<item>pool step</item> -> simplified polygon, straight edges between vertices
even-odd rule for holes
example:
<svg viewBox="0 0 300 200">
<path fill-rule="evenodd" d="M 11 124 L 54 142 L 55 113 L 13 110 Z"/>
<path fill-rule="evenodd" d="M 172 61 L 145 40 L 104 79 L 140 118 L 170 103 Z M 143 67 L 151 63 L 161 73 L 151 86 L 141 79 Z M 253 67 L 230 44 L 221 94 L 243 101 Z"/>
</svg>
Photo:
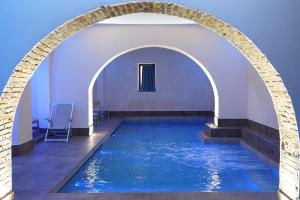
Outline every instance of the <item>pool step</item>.
<svg viewBox="0 0 300 200">
<path fill-rule="evenodd" d="M 208 137 L 216 138 L 217 137 L 241 137 L 242 134 L 241 129 L 240 127 L 218 127 L 213 124 L 209 123 L 211 124 L 206 124 L 205 133 Z"/>
<path fill-rule="evenodd" d="M 237 127 L 218 127 L 213 124 L 206 124 L 204 132 L 199 134 L 200 139 L 206 144 L 213 143 L 227 144 L 240 143 L 240 142 L 264 155 L 266 157 L 278 163 L 279 161 L 280 149 L 279 138 L 273 137 L 275 136 L 267 132 L 252 128 L 251 126 Z"/>
<path fill-rule="evenodd" d="M 241 129 L 236 127 L 217 127 L 213 124 L 209 123 L 210 124 L 206 124 L 206 126 L 204 132 L 199 134 L 200 139 L 206 144 L 216 143 L 219 144 L 233 144 L 240 143 L 241 133 Z"/>
<path fill-rule="evenodd" d="M 240 138 L 238 137 L 210 137 L 203 133 L 199 133 L 199 137 L 202 141 L 203 143 L 208 144 L 239 144 L 240 142 Z"/>
</svg>

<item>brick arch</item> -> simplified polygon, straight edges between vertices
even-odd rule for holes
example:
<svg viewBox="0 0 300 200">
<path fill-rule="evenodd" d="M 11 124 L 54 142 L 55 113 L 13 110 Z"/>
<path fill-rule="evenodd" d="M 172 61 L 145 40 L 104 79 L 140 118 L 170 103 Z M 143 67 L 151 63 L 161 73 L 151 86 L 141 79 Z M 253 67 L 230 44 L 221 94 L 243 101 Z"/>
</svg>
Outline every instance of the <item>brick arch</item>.
<svg viewBox="0 0 300 200">
<path fill-rule="evenodd" d="M 16 67 L 9 79 L 7 84 L 4 89 L 0 101 L 0 197 L 4 196 L 12 190 L 11 157 L 11 140 L 13 121 L 18 102 L 26 84 L 43 59 L 49 55 L 54 49 L 66 39 L 83 29 L 95 23 L 112 17 L 135 13 L 156 13 L 170 15 L 188 19 L 197 23 L 207 28 L 220 35 L 234 45 L 249 61 L 256 70 L 264 82 L 271 95 L 276 112 L 278 120 L 280 135 L 280 191 L 295 200 L 299 195 L 299 144 L 298 129 L 295 115 L 290 97 L 279 74 L 265 56 L 248 37 L 230 25 L 208 14 L 195 9 L 188 8 L 177 4 L 157 2 L 132 2 L 107 6 L 103 6 L 79 16 L 63 24 L 50 33 L 33 47 L 24 57 Z"/>
</svg>

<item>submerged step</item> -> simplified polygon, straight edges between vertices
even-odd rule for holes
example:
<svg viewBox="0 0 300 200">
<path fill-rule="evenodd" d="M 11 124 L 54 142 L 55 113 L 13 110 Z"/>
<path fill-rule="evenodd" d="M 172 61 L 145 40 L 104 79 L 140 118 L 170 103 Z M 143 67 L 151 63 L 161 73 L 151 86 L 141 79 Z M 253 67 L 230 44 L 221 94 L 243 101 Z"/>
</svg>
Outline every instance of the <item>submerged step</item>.
<svg viewBox="0 0 300 200">
<path fill-rule="evenodd" d="M 203 133 L 199 133 L 199 135 L 198 135 L 200 139 L 201 139 L 203 143 L 208 144 L 239 144 L 240 142 L 240 138 L 236 137 L 210 137 Z"/>
<path fill-rule="evenodd" d="M 269 136 L 261 132 L 256 131 L 252 129 L 247 128 L 243 128 L 242 131 L 242 141 L 249 145 L 256 150 L 262 153 L 269 158 L 278 163 L 280 158 L 280 145 L 279 140 Z"/>
<path fill-rule="evenodd" d="M 218 127 L 211 123 L 205 125 L 204 133 L 199 134 L 200 139 L 205 143 L 218 143 L 222 144 L 229 143 L 239 143 L 241 142 L 248 145 L 257 151 L 261 153 L 266 157 L 278 163 L 280 156 L 279 139 L 271 135 L 269 135 L 264 132 L 255 130 L 250 127 Z"/>
</svg>

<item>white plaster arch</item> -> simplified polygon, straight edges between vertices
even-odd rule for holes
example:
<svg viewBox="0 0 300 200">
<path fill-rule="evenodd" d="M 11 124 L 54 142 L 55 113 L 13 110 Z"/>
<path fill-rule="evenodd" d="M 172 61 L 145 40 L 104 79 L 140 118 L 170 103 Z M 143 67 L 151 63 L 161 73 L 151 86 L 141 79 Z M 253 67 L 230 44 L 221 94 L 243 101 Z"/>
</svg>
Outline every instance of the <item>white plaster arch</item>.
<svg viewBox="0 0 300 200">
<path fill-rule="evenodd" d="M 91 123 L 93 119 L 92 120 L 93 114 L 93 100 L 92 95 L 93 91 L 93 87 L 97 78 L 99 75 L 112 61 L 121 56 L 132 51 L 144 48 L 148 48 L 153 47 L 166 49 L 174 51 L 182 54 L 195 62 L 203 71 L 209 80 L 213 90 L 214 96 L 214 106 L 215 122 L 217 125 L 217 121 L 219 112 L 219 96 L 217 87 L 213 78 L 209 72 L 201 62 L 191 55 L 185 51 L 173 46 L 162 45 L 156 44 L 151 44 L 147 45 L 144 45 L 133 47 L 124 51 L 120 52 L 112 57 L 103 64 L 95 74 L 92 79 L 89 86 L 88 90 L 89 112 L 88 117 L 89 115 L 89 122 Z"/>
</svg>

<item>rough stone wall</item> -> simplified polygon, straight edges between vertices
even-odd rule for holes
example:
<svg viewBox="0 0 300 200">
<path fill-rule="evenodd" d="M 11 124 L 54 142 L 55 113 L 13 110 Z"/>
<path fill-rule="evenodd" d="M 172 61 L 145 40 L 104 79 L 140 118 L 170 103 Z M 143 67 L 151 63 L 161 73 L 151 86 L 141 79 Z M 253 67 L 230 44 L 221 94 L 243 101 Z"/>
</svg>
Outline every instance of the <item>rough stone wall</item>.
<svg viewBox="0 0 300 200">
<path fill-rule="evenodd" d="M 0 103 L 0 197 L 11 191 L 12 187 L 11 164 L 11 136 L 14 116 L 18 102 L 27 82 L 41 62 L 47 56 L 61 43 L 66 39 L 74 34 L 90 25 L 108 18 L 134 13 L 157 13 L 177 16 L 191 20 L 215 32 L 226 39 L 239 49 L 241 53 L 245 56 L 257 71 L 265 83 L 271 95 L 277 115 L 280 133 L 280 138 L 281 142 L 280 147 L 280 190 L 291 198 L 296 199 L 299 195 L 299 140 L 295 114 L 293 108 L 290 97 L 279 75 L 262 52 L 257 48 L 253 42 L 242 33 L 228 24 L 210 15 L 197 10 L 170 3 L 152 2 L 135 2 L 108 6 L 102 6 L 90 12 L 86 13 L 67 22 L 56 29 L 35 45 L 16 67 L 7 84 L 1 96 Z"/>
</svg>

